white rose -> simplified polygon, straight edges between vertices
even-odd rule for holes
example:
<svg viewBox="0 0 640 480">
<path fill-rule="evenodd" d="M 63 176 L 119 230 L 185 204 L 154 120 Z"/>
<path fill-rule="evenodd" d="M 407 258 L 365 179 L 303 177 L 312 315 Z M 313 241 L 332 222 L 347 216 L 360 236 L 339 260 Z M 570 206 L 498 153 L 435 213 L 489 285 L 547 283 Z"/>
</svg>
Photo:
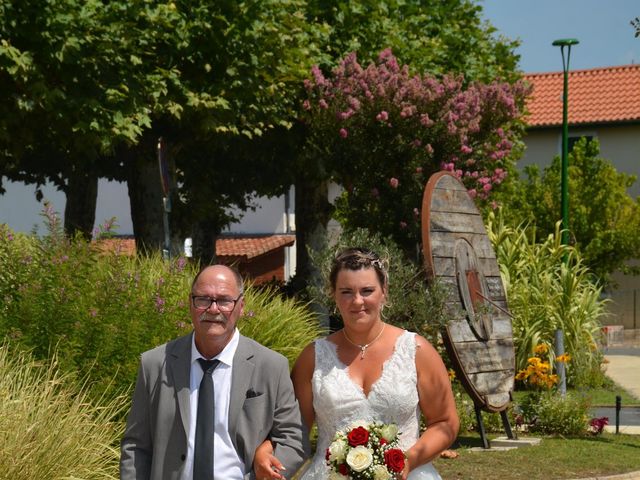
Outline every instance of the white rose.
<svg viewBox="0 0 640 480">
<path fill-rule="evenodd" d="M 338 472 L 331 472 L 328 478 L 328 480 L 347 480 L 350 478 L 347 476 L 345 476 Z"/>
<path fill-rule="evenodd" d="M 348 446 L 346 442 L 341 440 L 336 440 L 330 444 L 329 449 L 329 459 L 332 461 L 336 461 L 341 464 L 345 458 Z"/>
<path fill-rule="evenodd" d="M 389 424 L 382 426 L 380 430 L 380 435 L 388 442 L 389 442 L 393 441 L 396 437 L 398 433 L 398 429 L 397 425 L 393 424 Z"/>
<path fill-rule="evenodd" d="M 373 460 L 373 452 L 369 449 L 363 446 L 359 446 L 350 450 L 346 458 L 346 462 L 351 468 L 357 472 L 361 472 L 370 466 Z"/>
<path fill-rule="evenodd" d="M 348 432 L 358 427 L 362 427 L 368 430 L 369 430 L 369 423 L 363 420 L 357 420 L 352 423 L 351 423 L 346 431 Z"/>
<path fill-rule="evenodd" d="M 376 465 L 374 468 L 374 480 L 388 480 L 392 479 L 392 477 L 390 473 L 385 466 L 381 465 Z"/>
</svg>

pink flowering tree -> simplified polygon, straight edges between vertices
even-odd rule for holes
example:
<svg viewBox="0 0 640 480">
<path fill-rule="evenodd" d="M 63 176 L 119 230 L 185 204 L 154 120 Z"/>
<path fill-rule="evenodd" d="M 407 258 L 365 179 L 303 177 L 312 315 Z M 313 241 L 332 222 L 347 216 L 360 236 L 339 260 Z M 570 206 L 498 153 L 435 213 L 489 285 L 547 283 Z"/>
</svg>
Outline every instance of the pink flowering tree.
<svg viewBox="0 0 640 480">
<path fill-rule="evenodd" d="M 305 82 L 307 96 L 303 104 L 305 120 L 310 128 L 309 154 L 324 157 L 327 168 L 336 182 L 346 189 L 337 202 L 337 215 L 344 224 L 353 227 L 363 227 L 391 236 L 403 246 L 413 249 L 420 237 L 420 210 L 424 186 L 431 175 L 440 170 L 450 171 L 464 182 L 471 196 L 486 205 L 512 168 L 521 130 L 524 100 L 529 88 L 521 82 L 513 84 L 499 82 L 466 84 L 461 77 L 446 76 L 439 78 L 428 75 L 411 75 L 408 65 L 401 65 L 388 48 L 382 51 L 377 62 L 364 67 L 359 64 L 355 53 L 348 54 L 330 76 L 325 76 L 316 66 L 312 70 L 312 77 Z"/>
</svg>

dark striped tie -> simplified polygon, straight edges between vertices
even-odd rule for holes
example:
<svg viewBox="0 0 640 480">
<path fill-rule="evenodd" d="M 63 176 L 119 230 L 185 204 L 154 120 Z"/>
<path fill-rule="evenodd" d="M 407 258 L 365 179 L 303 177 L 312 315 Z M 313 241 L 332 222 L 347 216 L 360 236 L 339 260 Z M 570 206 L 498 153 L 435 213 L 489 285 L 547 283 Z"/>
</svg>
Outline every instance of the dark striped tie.
<svg viewBox="0 0 640 480">
<path fill-rule="evenodd" d="M 194 452 L 194 457 L 193 480 L 213 480 L 214 425 L 215 415 L 214 384 L 213 384 L 212 373 L 219 363 L 219 360 L 206 360 L 200 357 L 198 360 L 204 373 L 199 389 Z"/>
</svg>

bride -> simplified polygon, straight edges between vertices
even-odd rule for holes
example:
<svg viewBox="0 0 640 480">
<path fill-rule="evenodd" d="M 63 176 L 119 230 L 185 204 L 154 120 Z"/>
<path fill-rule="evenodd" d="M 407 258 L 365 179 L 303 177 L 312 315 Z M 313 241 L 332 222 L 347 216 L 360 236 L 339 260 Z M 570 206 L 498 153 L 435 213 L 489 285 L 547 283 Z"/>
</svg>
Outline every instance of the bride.
<svg viewBox="0 0 640 480">
<path fill-rule="evenodd" d="M 359 420 L 397 424 L 400 432 L 400 446 L 406 456 L 405 468 L 398 477 L 404 480 L 438 480 L 440 476 L 430 462 L 453 443 L 458 431 L 459 423 L 447 371 L 437 351 L 423 337 L 383 322 L 381 313 L 387 297 L 388 277 L 382 261 L 374 252 L 359 247 L 342 251 L 334 260 L 329 278 L 332 294 L 343 321 L 344 328 L 305 347 L 293 367 L 292 378 L 304 422 L 309 430 L 315 421 L 318 426 L 317 450 L 309 466 L 300 478 L 304 480 L 324 480 L 330 477 L 325 455 L 335 433 Z M 283 478 L 277 469 L 266 470 L 256 454 L 256 478 Z M 424 418 L 427 429 L 420 435 L 420 412 Z M 269 454 L 270 467 L 277 467 L 279 462 Z"/>
</svg>

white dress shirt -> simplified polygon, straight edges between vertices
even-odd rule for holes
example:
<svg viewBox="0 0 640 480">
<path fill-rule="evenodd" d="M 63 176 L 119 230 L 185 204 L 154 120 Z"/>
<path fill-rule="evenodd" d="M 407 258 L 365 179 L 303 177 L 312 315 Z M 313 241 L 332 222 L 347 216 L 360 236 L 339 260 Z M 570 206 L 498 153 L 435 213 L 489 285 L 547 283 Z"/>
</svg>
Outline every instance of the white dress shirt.
<svg viewBox="0 0 640 480">
<path fill-rule="evenodd" d="M 214 480 L 243 480 L 245 473 L 245 466 L 238 455 L 231 441 L 228 428 L 228 418 L 230 399 L 233 360 L 239 341 L 239 331 L 236 329 L 230 341 L 219 355 L 213 358 L 221 361 L 212 374 L 214 385 L 215 409 L 214 458 Z M 190 380 L 190 417 L 188 437 L 188 446 L 182 480 L 192 480 L 195 436 L 199 386 L 203 376 L 203 372 L 198 362 L 198 358 L 204 358 L 196 348 L 195 341 L 192 336 Z"/>
</svg>

